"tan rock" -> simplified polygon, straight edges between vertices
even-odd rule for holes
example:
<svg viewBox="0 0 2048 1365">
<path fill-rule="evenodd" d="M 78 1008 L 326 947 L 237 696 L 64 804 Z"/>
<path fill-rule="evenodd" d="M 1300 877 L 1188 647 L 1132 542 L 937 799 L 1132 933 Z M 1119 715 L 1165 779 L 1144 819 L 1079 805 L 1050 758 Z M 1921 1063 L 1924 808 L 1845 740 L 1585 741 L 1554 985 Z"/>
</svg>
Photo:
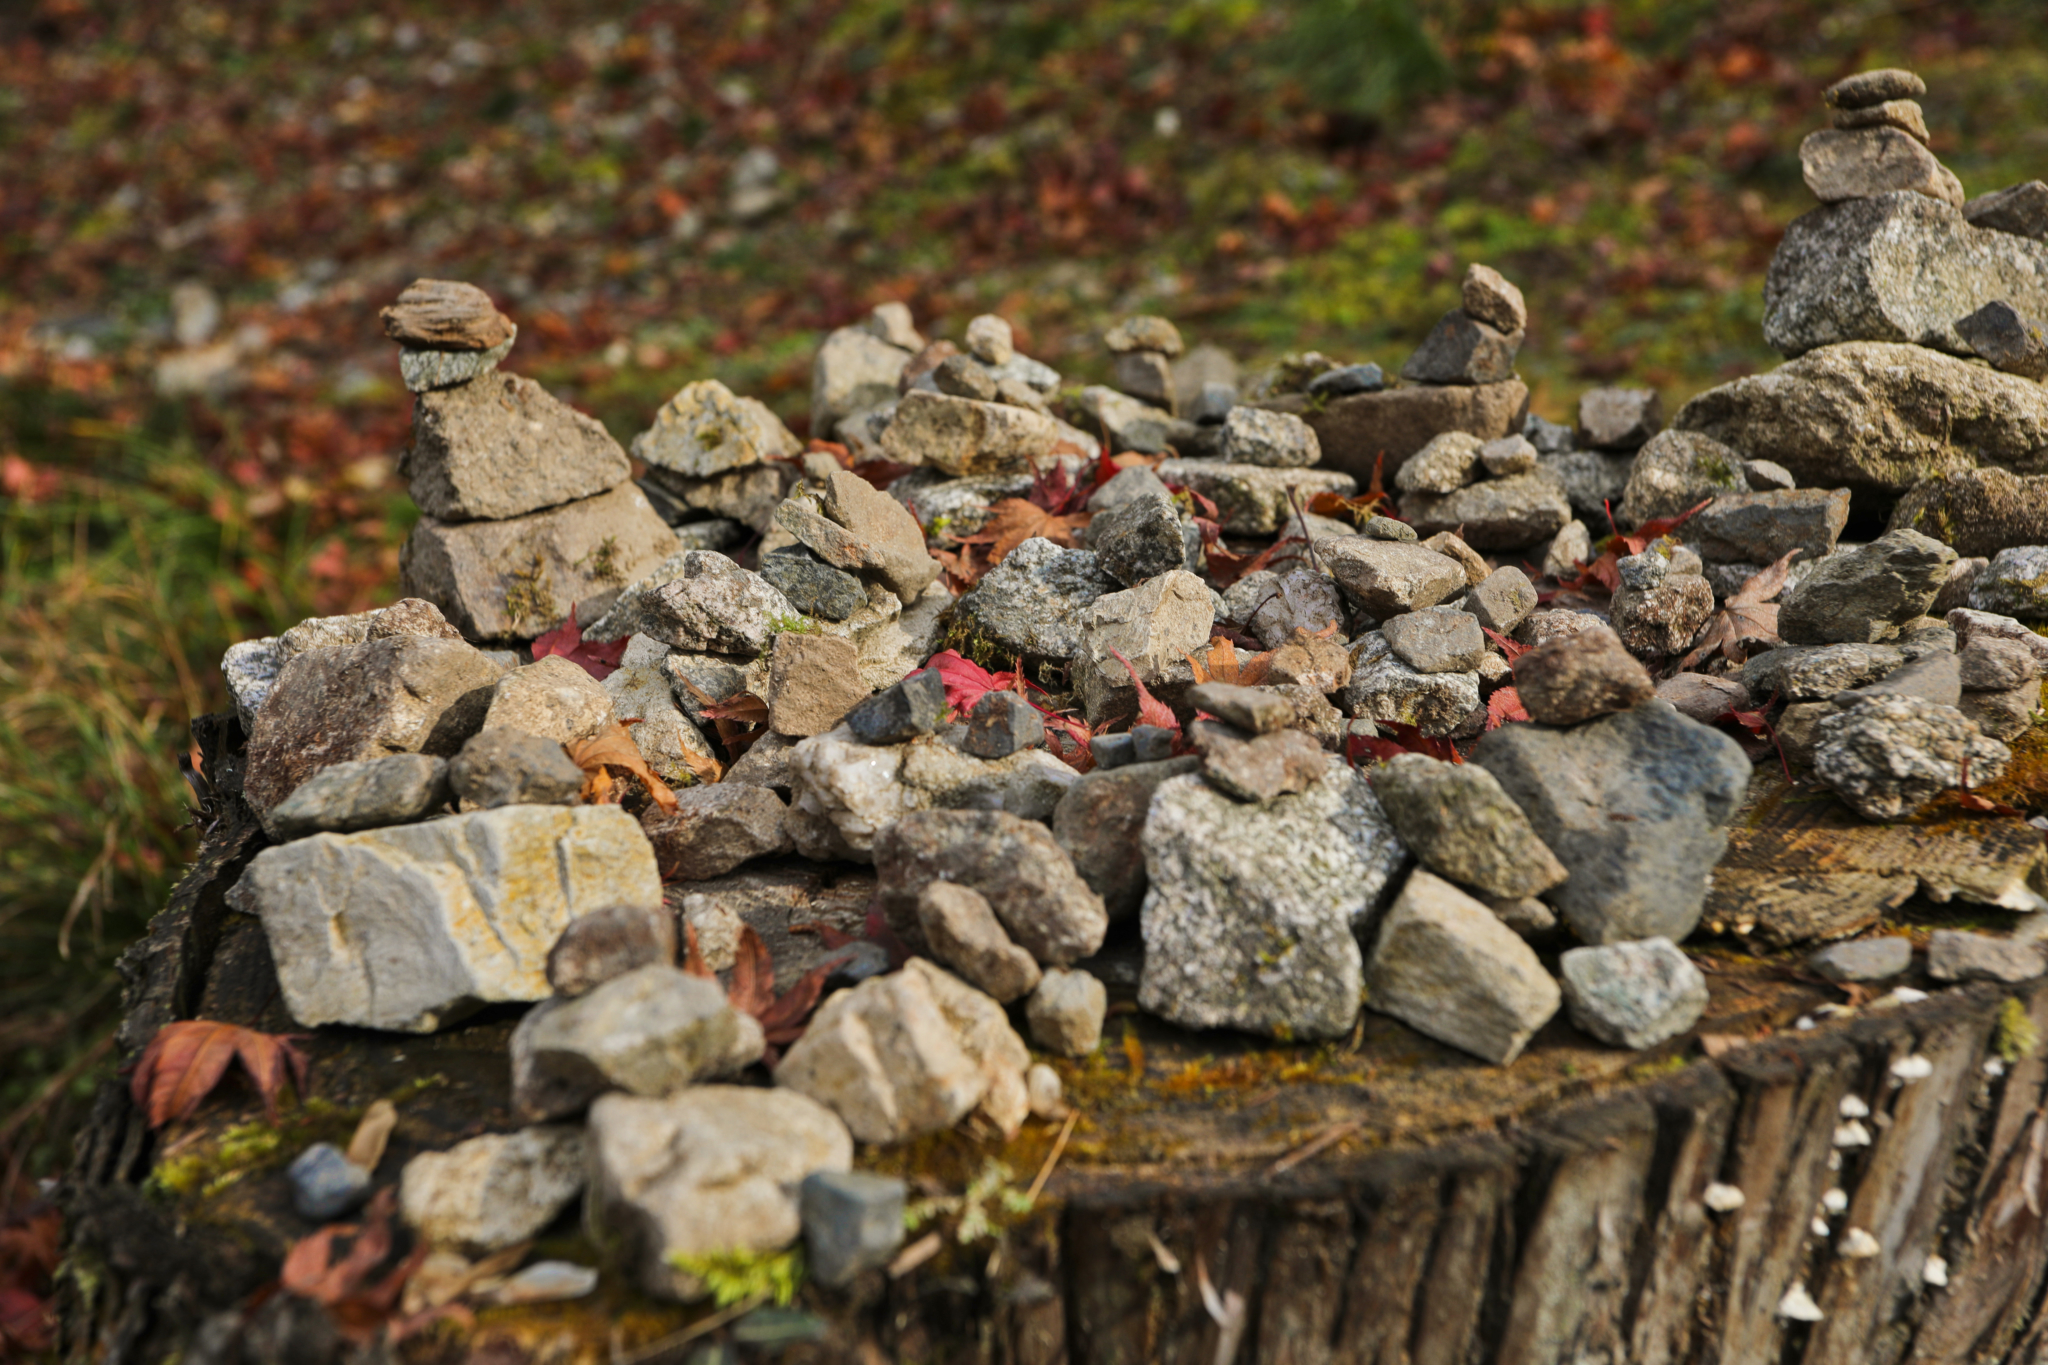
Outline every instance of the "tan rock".
<svg viewBox="0 0 2048 1365">
<path fill-rule="evenodd" d="M 592 737 L 615 721 L 609 693 L 586 669 L 560 655 L 551 655 L 506 674 L 494 686 L 491 703 L 481 728 L 508 728 L 570 745 Z"/>
<path fill-rule="evenodd" d="M 487 351 L 513 339 L 518 329 L 500 313 L 484 290 L 466 283 L 422 278 L 414 281 L 379 316 L 386 336 L 402 344 L 423 349 Z"/>
<path fill-rule="evenodd" d="M 858 651 L 850 640 L 786 631 L 775 636 L 771 657 L 770 728 L 781 736 L 800 737 L 821 734 L 835 727 L 851 708 L 870 694 L 858 675 Z"/>
</svg>

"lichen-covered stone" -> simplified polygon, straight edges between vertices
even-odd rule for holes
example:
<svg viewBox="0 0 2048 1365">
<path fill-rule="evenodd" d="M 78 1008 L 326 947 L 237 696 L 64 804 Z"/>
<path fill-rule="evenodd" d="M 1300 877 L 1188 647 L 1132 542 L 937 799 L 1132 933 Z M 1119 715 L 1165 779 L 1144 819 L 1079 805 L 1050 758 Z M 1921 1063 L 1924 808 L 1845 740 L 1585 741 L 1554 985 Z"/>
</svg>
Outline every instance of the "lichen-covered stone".
<svg viewBox="0 0 2048 1365">
<path fill-rule="evenodd" d="M 600 422 L 561 403 L 532 380 L 513 375 L 489 374 L 465 385 L 420 394 L 416 400 L 413 439 L 399 465 L 413 499 L 428 515 L 444 522 L 507 519 L 597 495 L 627 482 L 631 470 L 625 455 Z"/>
<path fill-rule="evenodd" d="M 1999 614 L 2023 621 L 2048 621 L 2048 545 L 2023 545 L 2000 550 L 1978 576 L 1970 592 L 1969 605 L 1975 611 Z"/>
<path fill-rule="evenodd" d="M 1942 792 L 1968 783 L 1972 786 L 1988 785 L 2002 775 L 2012 755 L 2005 745 L 1985 737 L 1957 709 L 1916 698 L 1886 694 L 1867 697 L 1848 709 L 1820 719 L 1813 761 L 1816 776 L 1868 821 L 1894 821 L 1913 814 Z"/>
<path fill-rule="evenodd" d="M 1830 555 L 1782 595 L 1777 628 L 1782 638 L 1793 644 L 1874 643 L 1896 638 L 1902 625 L 1925 614 L 1946 579 L 1948 567 L 1957 557 L 1954 549 L 1912 530 L 1893 530 L 1864 547 Z"/>
<path fill-rule="evenodd" d="M 757 399 L 737 396 L 719 380 L 709 379 L 688 383 L 659 408 L 651 427 L 633 440 L 632 455 L 647 464 L 690 478 L 704 478 L 773 458 L 793 458 L 804 448 L 775 414 Z"/>
<path fill-rule="evenodd" d="M 1521 809 L 1511 801 L 1490 772 L 1475 764 L 1451 764 L 1416 754 L 1401 754 L 1371 771 L 1374 792 L 1399 836 L 1427 867 L 1486 896 L 1515 898 L 1539 895 L 1565 880 L 1568 872 L 1537 836 Z"/>
</svg>

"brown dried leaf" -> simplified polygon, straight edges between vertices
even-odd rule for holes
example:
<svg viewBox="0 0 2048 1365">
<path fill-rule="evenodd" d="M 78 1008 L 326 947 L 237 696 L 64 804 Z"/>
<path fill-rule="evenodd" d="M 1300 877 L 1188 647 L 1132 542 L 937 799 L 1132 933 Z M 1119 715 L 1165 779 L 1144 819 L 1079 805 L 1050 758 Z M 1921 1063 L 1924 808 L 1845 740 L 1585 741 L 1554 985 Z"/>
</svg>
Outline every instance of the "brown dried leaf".
<svg viewBox="0 0 2048 1365">
<path fill-rule="evenodd" d="M 624 726 L 613 723 L 593 736 L 567 747 L 569 756 L 586 774 L 585 801 L 599 804 L 611 791 L 613 769 L 633 776 L 642 783 L 657 806 L 666 814 L 677 810 L 677 802 L 673 792 L 648 766 Z"/>
<path fill-rule="evenodd" d="M 1085 512 L 1056 515 L 1024 498 L 1005 498 L 993 504 L 991 517 L 974 535 L 960 538 L 961 545 L 987 544 L 991 547 L 988 564 L 998 563 L 1018 545 L 1031 538 L 1043 537 L 1070 548 L 1074 546 L 1074 532 L 1089 523 L 1093 515 Z"/>
<path fill-rule="evenodd" d="M 1796 547 L 1745 581 L 1738 590 L 1727 599 L 1726 607 L 1750 607 L 1767 602 L 1781 591 L 1788 577 L 1792 562 L 1802 551 Z"/>
<path fill-rule="evenodd" d="M 273 1035 L 217 1021 L 193 1020 L 165 1024 L 146 1047 L 131 1076 L 131 1095 L 153 1129 L 171 1121 L 188 1119 L 223 1078 L 230 1064 L 238 1058 L 261 1096 L 271 1121 L 277 1120 L 276 1097 L 288 1074 L 302 1095 L 305 1091 L 308 1060 L 289 1040 L 297 1035 Z"/>
</svg>

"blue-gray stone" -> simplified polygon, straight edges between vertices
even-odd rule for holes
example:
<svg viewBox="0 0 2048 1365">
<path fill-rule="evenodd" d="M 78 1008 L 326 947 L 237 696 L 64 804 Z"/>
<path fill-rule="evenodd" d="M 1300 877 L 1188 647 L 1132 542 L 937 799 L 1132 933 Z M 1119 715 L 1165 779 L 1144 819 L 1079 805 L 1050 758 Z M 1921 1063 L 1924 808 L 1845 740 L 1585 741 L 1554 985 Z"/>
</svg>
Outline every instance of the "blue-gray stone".
<svg viewBox="0 0 2048 1365">
<path fill-rule="evenodd" d="M 370 1190 L 372 1174 L 351 1162 L 343 1152 L 332 1144 L 323 1142 L 308 1147 L 287 1168 L 294 1208 L 302 1217 L 315 1222 L 326 1222 L 346 1214 L 364 1201 Z"/>
<path fill-rule="evenodd" d="M 761 555 L 759 574 L 783 594 L 800 613 L 837 623 L 846 620 L 867 603 L 867 592 L 855 575 L 830 565 L 802 546 L 791 546 Z"/>
<path fill-rule="evenodd" d="M 936 733 L 943 724 L 947 708 L 943 679 L 937 671 L 923 668 L 856 704 L 842 720 L 857 742 L 867 745 L 902 744 L 920 735 Z"/>
<path fill-rule="evenodd" d="M 859 1172 L 814 1172 L 800 1186 L 800 1209 L 810 1275 L 831 1288 L 845 1285 L 864 1271 L 885 1265 L 903 1240 L 906 1186 L 900 1179 Z"/>
<path fill-rule="evenodd" d="M 1090 749 L 1098 768 L 1107 769 L 1120 767 L 1135 761 L 1135 740 L 1131 734 L 1099 734 L 1090 739 Z"/>
<path fill-rule="evenodd" d="M 1306 391 L 1310 396 L 1325 395 L 1331 398 L 1355 394 L 1377 392 L 1387 387 L 1384 374 L 1380 366 L 1373 362 L 1339 367 L 1326 371 L 1309 382 Z"/>
<path fill-rule="evenodd" d="M 1162 762 L 1172 757 L 1174 731 L 1163 727 L 1144 725 L 1132 727 L 1130 734 L 1133 744 L 1133 761 L 1140 763 Z"/>
<path fill-rule="evenodd" d="M 966 753 L 985 759 L 1005 758 L 1021 749 L 1036 747 L 1044 743 L 1045 735 L 1042 713 L 1017 693 L 1008 691 L 990 691 L 979 698 L 970 711 L 966 733 L 959 746 Z"/>
</svg>

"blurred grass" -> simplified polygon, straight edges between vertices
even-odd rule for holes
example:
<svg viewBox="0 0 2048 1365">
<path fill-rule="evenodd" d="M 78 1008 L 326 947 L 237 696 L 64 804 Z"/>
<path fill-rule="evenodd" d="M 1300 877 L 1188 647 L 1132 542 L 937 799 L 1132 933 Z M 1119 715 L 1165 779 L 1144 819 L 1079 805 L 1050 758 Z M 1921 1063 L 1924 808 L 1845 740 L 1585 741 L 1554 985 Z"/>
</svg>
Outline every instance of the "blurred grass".
<svg viewBox="0 0 2048 1365">
<path fill-rule="evenodd" d="M 21 78 L 0 85 L 0 157 L 22 174 L 0 190 L 0 990 L 0 1166 L 51 1174 L 89 1087 L 111 1067 L 112 961 L 160 905 L 194 845 L 178 763 L 191 717 L 227 706 L 217 660 L 231 641 L 390 599 L 411 510 L 391 472 L 410 411 L 373 311 L 413 274 L 473 278 L 523 326 L 512 362 L 629 439 L 680 383 L 713 375 L 803 425 L 814 341 L 880 298 L 905 297 L 933 336 L 993 308 L 1015 320 L 1028 348 L 1080 381 L 1107 377 L 1098 331 L 1123 312 L 1158 311 L 1254 365 L 1302 348 L 1396 366 L 1454 296 L 1465 261 L 1486 259 L 1524 286 L 1533 320 L 1520 363 L 1543 416 L 1569 420 L 1578 390 L 1603 381 L 1657 385 L 1670 410 L 1698 389 L 1774 362 L 1760 340 L 1761 276 L 1783 224 L 1810 206 L 1796 164 L 1798 137 L 1823 123 L 1817 89 L 1860 65 L 1908 64 L 1925 74 L 1936 148 L 1974 193 L 2048 170 L 2048 46 L 2037 4 L 1998 0 L 1930 7 L 1857 0 L 1620 0 L 1610 6 L 1489 0 L 1197 0 L 1167 9 L 1126 0 L 649 5 L 618 21 L 554 0 L 416 10 L 312 0 L 290 6 L 180 4 L 157 24 L 111 0 L 45 0 L 0 15 Z M 236 391 L 174 402 L 151 391 L 176 281 L 204 279 L 227 305 L 225 328 L 262 327 Z M 756 145 L 775 149 L 789 200 L 766 219 L 739 221 L 721 211 L 730 165 Z M 1449 77 L 1439 92 L 1419 42 L 1444 53 Z"/>
</svg>

